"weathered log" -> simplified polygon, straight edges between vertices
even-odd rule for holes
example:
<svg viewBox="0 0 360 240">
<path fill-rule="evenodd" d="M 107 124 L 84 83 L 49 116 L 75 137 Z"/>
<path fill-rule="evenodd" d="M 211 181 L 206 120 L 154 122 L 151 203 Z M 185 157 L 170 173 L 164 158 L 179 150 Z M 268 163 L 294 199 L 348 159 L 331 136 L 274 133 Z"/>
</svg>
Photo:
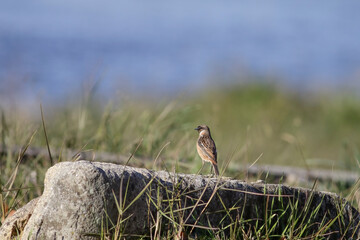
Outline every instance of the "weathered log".
<svg viewBox="0 0 360 240">
<path fill-rule="evenodd" d="M 178 232 L 195 236 L 212 233 L 227 237 L 231 232 L 230 224 L 235 224 L 246 233 L 261 229 L 260 234 L 266 232 L 276 236 L 282 235 L 286 225 L 290 226 L 293 234 L 304 237 L 323 236 L 329 239 L 349 238 L 360 239 L 360 215 L 349 203 L 335 194 L 315 191 L 309 189 L 297 188 L 274 184 L 251 183 L 223 178 L 210 178 L 198 175 L 175 174 L 163 171 L 156 172 L 144 169 L 97 162 L 79 161 L 77 162 L 62 162 L 50 168 L 46 174 L 44 192 L 37 202 L 21 236 L 21 239 L 97 239 L 100 233 L 109 233 L 120 232 L 128 236 L 153 236 L 173 229 L 174 235 Z M 0 236 L 4 233 L 4 228 L 0 227 Z"/>
<path fill-rule="evenodd" d="M 235 172 L 244 172 L 249 176 L 260 176 L 261 174 L 266 175 L 271 178 L 282 178 L 286 181 L 291 182 L 304 182 L 311 183 L 315 180 L 325 181 L 329 181 L 337 183 L 344 183 L 350 185 L 354 184 L 359 180 L 360 176 L 359 172 L 351 171 L 332 170 L 322 169 L 306 169 L 298 167 L 273 165 L 257 165 L 243 165 L 233 166 L 232 169 Z M 84 151 L 80 151 L 72 149 L 64 149 L 61 151 L 53 149 L 51 151 L 54 158 L 58 159 L 60 155 L 64 159 L 75 159 L 79 158 L 85 160 L 120 164 L 125 164 L 129 157 L 121 154 L 117 154 L 106 152 Z M 25 153 L 23 162 L 26 163 L 26 159 L 30 158 L 41 157 L 48 160 L 49 156 L 47 148 L 35 147 L 30 146 Z M 154 161 L 150 158 L 142 156 L 138 156 L 132 159 L 131 164 L 135 166 L 142 167 L 146 165 L 145 163 Z M 0 154 L 6 154 L 9 152 L 14 155 L 18 154 L 21 149 L 19 146 L 5 147 L 4 145 L 0 145 Z"/>
<path fill-rule="evenodd" d="M 234 171 L 242 171 L 242 169 L 246 169 L 247 174 L 253 176 L 266 175 L 272 178 L 278 178 L 276 179 L 284 178 L 284 181 L 295 182 L 313 182 L 316 180 L 333 182 L 338 183 L 345 183 L 351 185 L 358 181 L 360 177 L 359 172 L 353 172 L 341 170 L 314 169 L 308 169 L 297 167 L 290 166 L 268 165 L 254 165 L 252 166 L 235 168 Z"/>
<path fill-rule="evenodd" d="M 95 158 L 99 161 L 104 161 L 106 158 L 106 162 L 120 164 L 124 164 L 128 161 L 128 157 L 120 154 L 109 153 L 105 152 L 95 152 L 90 150 L 88 151 L 79 150 L 71 149 L 64 149 L 60 150 L 51 148 L 52 157 L 56 159 L 60 156 L 64 159 L 70 159 L 80 157 L 81 159 L 92 160 Z M 43 147 L 39 147 L 29 146 L 24 154 L 24 158 L 22 162 L 26 163 L 27 159 L 31 159 L 33 158 L 40 157 L 46 159 L 50 159 L 48 149 Z M 22 151 L 23 147 L 17 146 L 5 146 L 0 144 L 0 153 L 5 155 L 11 153 L 12 155 L 16 155 Z"/>
</svg>

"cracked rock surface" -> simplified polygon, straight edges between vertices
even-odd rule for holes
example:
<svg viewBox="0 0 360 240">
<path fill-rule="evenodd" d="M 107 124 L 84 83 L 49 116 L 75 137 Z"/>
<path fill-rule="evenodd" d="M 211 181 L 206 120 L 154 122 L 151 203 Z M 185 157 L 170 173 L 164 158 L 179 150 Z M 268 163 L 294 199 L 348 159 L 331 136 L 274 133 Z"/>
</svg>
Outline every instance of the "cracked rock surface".
<svg viewBox="0 0 360 240">
<path fill-rule="evenodd" d="M 281 209 L 283 214 L 275 216 L 278 222 L 276 231 L 280 234 L 292 214 L 291 209 L 296 205 L 297 215 L 300 221 L 310 219 L 308 234 L 317 233 L 321 222 L 329 223 L 340 216 L 342 217 L 326 230 L 328 239 L 349 238 L 357 239 L 360 237 L 359 228 L 360 217 L 358 212 L 346 201 L 335 194 L 313 191 L 309 189 L 295 188 L 277 184 L 252 183 L 236 180 L 209 178 L 198 175 L 175 174 L 162 171 L 157 172 L 139 168 L 127 167 L 113 164 L 83 161 L 76 162 L 62 162 L 52 167 L 47 171 L 45 179 L 45 186 L 43 194 L 27 213 L 28 219 L 20 239 L 97 239 L 105 223 L 116 223 L 119 213 L 117 204 L 123 203 L 122 219 L 126 219 L 127 223 L 124 232 L 129 235 L 138 235 L 149 236 L 154 229 L 154 223 L 159 209 L 168 214 L 170 204 L 175 203 L 172 210 L 175 214 L 175 220 L 187 225 L 205 226 L 217 231 L 227 226 L 235 219 L 246 219 L 249 226 L 254 223 L 263 224 L 263 216 L 275 214 Z M 0 229 L 0 233 L 5 233 L 4 224 Z M 162 224 L 166 225 L 167 219 L 163 217 Z"/>
</svg>

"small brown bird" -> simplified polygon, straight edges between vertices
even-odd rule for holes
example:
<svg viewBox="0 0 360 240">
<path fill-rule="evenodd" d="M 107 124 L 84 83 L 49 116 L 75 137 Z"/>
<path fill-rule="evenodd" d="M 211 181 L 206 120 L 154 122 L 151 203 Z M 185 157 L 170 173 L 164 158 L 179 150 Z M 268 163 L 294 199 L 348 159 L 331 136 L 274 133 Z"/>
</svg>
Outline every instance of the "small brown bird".
<svg viewBox="0 0 360 240">
<path fill-rule="evenodd" d="M 209 127 L 205 125 L 201 125 L 194 129 L 198 131 L 199 135 L 197 142 L 197 149 L 198 153 L 202 160 L 203 166 L 205 161 L 210 162 L 212 165 L 214 169 L 215 175 L 219 176 L 219 173 L 217 163 L 217 152 L 214 140 L 212 139 Z"/>
</svg>

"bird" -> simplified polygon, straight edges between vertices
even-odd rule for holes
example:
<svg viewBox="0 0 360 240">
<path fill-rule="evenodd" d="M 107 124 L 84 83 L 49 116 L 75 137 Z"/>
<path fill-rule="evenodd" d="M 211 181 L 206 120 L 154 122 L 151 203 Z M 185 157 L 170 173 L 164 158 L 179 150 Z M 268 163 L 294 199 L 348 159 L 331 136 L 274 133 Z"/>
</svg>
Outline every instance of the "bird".
<svg viewBox="0 0 360 240">
<path fill-rule="evenodd" d="M 215 143 L 211 136 L 210 130 L 208 126 L 204 125 L 200 125 L 193 130 L 198 130 L 199 136 L 197 142 L 197 151 L 199 155 L 202 160 L 202 167 L 204 166 L 204 162 L 209 162 L 211 163 L 213 168 L 214 168 L 215 175 L 218 176 L 219 172 L 217 162 L 217 152 Z"/>
</svg>

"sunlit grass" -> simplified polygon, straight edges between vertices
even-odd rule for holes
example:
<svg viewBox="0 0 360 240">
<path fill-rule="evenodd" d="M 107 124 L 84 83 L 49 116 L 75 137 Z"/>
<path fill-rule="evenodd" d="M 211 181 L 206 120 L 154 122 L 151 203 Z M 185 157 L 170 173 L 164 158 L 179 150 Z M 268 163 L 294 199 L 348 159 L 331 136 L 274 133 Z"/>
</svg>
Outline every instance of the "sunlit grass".
<svg viewBox="0 0 360 240">
<path fill-rule="evenodd" d="M 242 178 L 245 174 L 232 172 L 231 167 L 255 163 L 300 166 L 306 168 L 321 168 L 360 171 L 360 150 L 360 98 L 354 95 L 337 93 L 333 95 L 321 94 L 307 96 L 289 91 L 284 91 L 272 85 L 244 85 L 225 89 L 204 91 L 194 96 L 181 96 L 174 99 L 157 101 L 145 99 L 115 100 L 104 105 L 89 97 L 80 102 L 54 107 L 43 104 L 47 135 L 50 147 L 59 150 L 67 148 L 78 150 L 83 149 L 91 149 L 95 152 L 103 151 L 130 156 L 141 142 L 133 158 L 145 157 L 151 160 L 140 165 L 152 169 L 173 171 L 185 173 L 195 173 L 201 168 L 201 161 L 196 153 L 195 144 L 198 135 L 193 129 L 200 124 L 209 125 L 218 150 L 218 159 L 221 170 L 230 160 L 229 171 L 225 171 L 224 175 Z M 49 159 L 38 157 L 23 160 L 18 165 L 22 152 L 15 154 L 8 149 L 0 158 L 0 192 L 1 216 L 5 217 L 9 212 L 41 194 L 45 172 L 51 165 Z M 34 115 L 29 117 L 22 116 L 20 112 L 2 111 L 0 128 L 2 145 L 7 147 L 18 146 L 25 148 L 34 132 L 30 146 L 47 147 L 39 106 Z M 332 183 L 323 183 L 319 189 L 336 192 L 354 202 L 360 201 L 359 193 L 352 188 Z M 233 230 L 235 235 L 246 230 L 234 225 Z M 11 191 L 9 193 L 9 179 L 13 180 Z M 60 157 L 53 162 L 69 160 Z M 11 178 L 16 168 L 15 178 Z M 208 165 L 203 174 L 209 170 Z"/>
</svg>

